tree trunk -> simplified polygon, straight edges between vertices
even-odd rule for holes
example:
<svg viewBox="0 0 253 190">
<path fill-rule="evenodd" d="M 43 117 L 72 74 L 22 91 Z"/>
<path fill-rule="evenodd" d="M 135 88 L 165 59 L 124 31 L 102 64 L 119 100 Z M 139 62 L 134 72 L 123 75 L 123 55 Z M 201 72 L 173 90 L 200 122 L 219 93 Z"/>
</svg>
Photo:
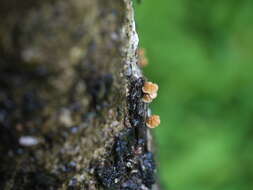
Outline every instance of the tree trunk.
<svg viewBox="0 0 253 190">
<path fill-rule="evenodd" d="M 0 155 L 0 189 L 8 190 L 73 189 L 101 190 L 105 189 L 114 190 L 140 190 L 159 189 L 155 183 L 155 167 L 152 149 L 151 135 L 145 124 L 148 113 L 148 105 L 140 100 L 143 94 L 141 89 L 145 80 L 137 64 L 137 55 L 138 37 L 136 33 L 131 0 L 31 0 L 22 1 L 16 0 L 1 0 L 0 5 Z"/>
</svg>

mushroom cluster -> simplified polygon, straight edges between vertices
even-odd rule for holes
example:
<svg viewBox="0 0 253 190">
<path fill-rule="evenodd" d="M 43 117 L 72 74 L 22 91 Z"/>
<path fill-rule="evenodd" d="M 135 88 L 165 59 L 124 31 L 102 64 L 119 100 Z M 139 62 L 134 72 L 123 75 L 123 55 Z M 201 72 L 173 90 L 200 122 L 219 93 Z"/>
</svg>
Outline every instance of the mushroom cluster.
<svg viewBox="0 0 253 190">
<path fill-rule="evenodd" d="M 157 84 L 150 82 L 145 82 L 143 88 L 142 86 L 143 95 L 144 93 L 142 100 L 146 103 L 151 103 L 157 96 L 157 92 L 159 88 Z M 160 117 L 157 115 L 150 115 L 146 121 L 146 123 L 147 127 L 152 128 L 153 128 L 157 127 L 160 123 Z"/>
</svg>

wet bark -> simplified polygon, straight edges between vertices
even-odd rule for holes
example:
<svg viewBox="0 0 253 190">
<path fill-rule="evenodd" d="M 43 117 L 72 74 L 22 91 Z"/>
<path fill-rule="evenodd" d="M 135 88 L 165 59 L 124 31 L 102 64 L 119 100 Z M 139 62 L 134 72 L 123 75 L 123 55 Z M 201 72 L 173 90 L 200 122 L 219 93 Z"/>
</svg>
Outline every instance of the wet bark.
<svg viewBox="0 0 253 190">
<path fill-rule="evenodd" d="M 138 37 L 135 30 L 131 0 L 71 0 L 53 0 L 35 1 L 1 0 L 0 5 L 0 155 L 0 189 L 8 190 L 73 189 L 104 190 L 138 190 L 159 189 L 155 184 L 155 164 L 152 149 L 151 135 L 145 124 L 148 113 L 148 105 L 141 101 L 142 95 L 141 88 L 145 80 L 137 64 L 137 57 Z"/>
</svg>

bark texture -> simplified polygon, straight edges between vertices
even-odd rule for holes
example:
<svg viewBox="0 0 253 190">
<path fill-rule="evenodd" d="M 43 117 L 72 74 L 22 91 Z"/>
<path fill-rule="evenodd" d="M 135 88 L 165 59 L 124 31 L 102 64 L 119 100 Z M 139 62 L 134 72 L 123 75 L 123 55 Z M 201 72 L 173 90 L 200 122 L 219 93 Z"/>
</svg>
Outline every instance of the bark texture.
<svg viewBox="0 0 253 190">
<path fill-rule="evenodd" d="M 104 190 L 141 190 L 158 189 L 155 183 L 155 165 L 152 150 L 151 136 L 145 124 L 145 120 L 148 115 L 148 105 L 141 101 L 142 95 L 141 89 L 145 80 L 137 64 L 137 57 L 138 37 L 135 30 L 132 5 L 131 0 L 53 0 L 35 1 L 1 0 L 0 5 L 0 155 L 0 189 L 8 190 L 73 189 Z"/>
</svg>

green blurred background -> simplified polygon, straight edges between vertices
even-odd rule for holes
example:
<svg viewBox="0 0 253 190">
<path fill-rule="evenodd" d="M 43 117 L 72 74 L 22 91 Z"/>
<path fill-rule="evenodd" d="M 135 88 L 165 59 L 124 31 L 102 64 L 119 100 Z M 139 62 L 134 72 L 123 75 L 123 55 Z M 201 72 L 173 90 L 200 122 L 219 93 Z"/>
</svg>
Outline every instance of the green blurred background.
<svg viewBox="0 0 253 190">
<path fill-rule="evenodd" d="M 161 183 L 165 190 L 253 190 L 253 184 L 253 58 L 253 0 L 143 0 L 142 4 L 136 4 L 136 15 L 138 32 L 140 36 L 140 46 L 146 49 L 149 65 L 143 70 L 150 80 L 159 84 L 160 88 L 158 97 L 152 104 L 152 112 L 160 115 L 162 123 L 155 131 L 158 148 L 158 160 Z"/>
</svg>

